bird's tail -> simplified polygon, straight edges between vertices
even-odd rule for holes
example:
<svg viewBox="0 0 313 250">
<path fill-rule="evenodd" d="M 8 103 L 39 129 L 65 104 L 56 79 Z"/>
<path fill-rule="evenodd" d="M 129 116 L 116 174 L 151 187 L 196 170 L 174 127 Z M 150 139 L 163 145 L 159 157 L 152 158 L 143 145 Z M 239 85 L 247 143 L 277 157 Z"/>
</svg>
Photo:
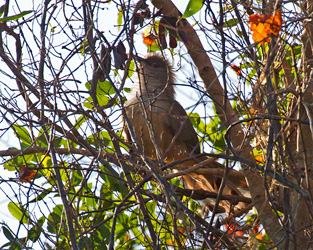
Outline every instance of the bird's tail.
<svg viewBox="0 0 313 250">
<path fill-rule="evenodd" d="M 225 166 L 215 161 L 213 161 L 206 165 L 199 168 L 192 172 L 184 171 L 188 173 L 182 176 L 185 188 L 193 190 L 202 190 L 212 192 L 218 192 L 221 186 L 222 180 L 224 174 Z M 248 203 L 241 201 L 237 201 L 236 197 L 249 197 L 248 187 L 244 175 L 240 171 L 230 170 L 230 174 L 227 176 L 226 183 L 221 194 L 225 196 L 219 201 L 218 212 L 235 212 L 244 208 L 247 207 Z M 215 204 L 215 199 L 211 197 L 205 197 L 205 193 L 203 193 L 204 198 L 200 200 L 202 204 L 206 205 L 211 211 Z"/>
</svg>

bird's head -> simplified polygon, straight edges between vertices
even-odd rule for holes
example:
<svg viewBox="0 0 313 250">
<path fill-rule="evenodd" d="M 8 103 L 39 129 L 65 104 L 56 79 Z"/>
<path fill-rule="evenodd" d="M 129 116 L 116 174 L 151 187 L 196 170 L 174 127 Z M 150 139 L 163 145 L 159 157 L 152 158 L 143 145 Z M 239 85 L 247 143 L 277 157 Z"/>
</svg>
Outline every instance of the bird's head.
<svg viewBox="0 0 313 250">
<path fill-rule="evenodd" d="M 168 61 L 168 60 L 157 54 L 151 54 L 144 58 L 137 56 L 135 58 L 137 65 L 137 69 L 139 77 L 139 90 L 141 91 L 141 95 L 145 94 L 156 97 L 156 96 L 165 95 L 172 97 L 174 97 L 174 75 L 172 67 Z"/>
</svg>

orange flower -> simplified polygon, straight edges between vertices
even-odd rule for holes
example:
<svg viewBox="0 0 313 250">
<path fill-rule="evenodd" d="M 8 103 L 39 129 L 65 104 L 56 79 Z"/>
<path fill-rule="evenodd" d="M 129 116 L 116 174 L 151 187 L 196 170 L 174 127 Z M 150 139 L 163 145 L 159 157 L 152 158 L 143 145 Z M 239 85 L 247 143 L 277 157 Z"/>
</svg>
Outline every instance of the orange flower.
<svg viewBox="0 0 313 250">
<path fill-rule="evenodd" d="M 226 232 L 226 234 L 229 234 L 234 233 L 235 235 L 242 236 L 246 233 L 245 232 L 241 230 L 238 230 L 237 226 L 232 223 L 230 224 L 225 224 Z"/>
<path fill-rule="evenodd" d="M 263 155 L 257 155 L 256 157 L 255 155 L 255 160 L 256 160 L 258 164 L 263 163 L 264 163 L 264 160 Z"/>
<path fill-rule="evenodd" d="M 143 35 L 142 35 L 144 40 L 144 44 L 149 45 L 154 45 L 155 41 L 158 37 L 158 36 L 153 34 L 151 31 L 151 27 L 150 27 L 144 31 Z"/>
<path fill-rule="evenodd" d="M 259 229 L 260 225 L 256 226 L 253 230 L 254 235 L 255 233 L 256 239 L 261 240 L 265 239 L 264 238 L 263 236 L 259 231 Z"/>
<path fill-rule="evenodd" d="M 250 30 L 253 32 L 252 35 L 255 42 L 260 42 L 261 44 L 265 42 L 269 42 L 270 40 L 270 35 L 278 36 L 282 23 L 282 19 L 281 15 L 279 11 L 276 11 L 274 16 L 272 15 L 263 15 L 253 14 L 249 16 L 249 20 L 248 23 L 250 26 Z"/>
</svg>

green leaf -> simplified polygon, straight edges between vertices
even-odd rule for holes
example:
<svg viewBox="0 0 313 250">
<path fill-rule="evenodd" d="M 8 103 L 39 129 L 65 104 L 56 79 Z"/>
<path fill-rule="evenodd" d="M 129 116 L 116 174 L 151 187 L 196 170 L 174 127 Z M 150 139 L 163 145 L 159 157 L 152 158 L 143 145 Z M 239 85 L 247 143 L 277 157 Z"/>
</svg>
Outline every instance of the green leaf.
<svg viewBox="0 0 313 250">
<path fill-rule="evenodd" d="M 77 120 L 74 126 L 77 131 L 83 123 L 87 120 L 87 117 L 85 115 L 81 115 Z"/>
<path fill-rule="evenodd" d="M 37 137 L 36 138 L 36 145 L 40 147 L 48 147 L 48 143 L 45 136 L 45 133 L 50 134 L 50 129 L 49 129 L 42 127 L 39 131 L 39 133 Z M 60 137 L 54 135 L 53 139 L 53 143 L 55 147 L 60 147 L 60 143 L 61 143 L 63 139 Z M 67 141 L 66 142 L 67 144 Z"/>
<path fill-rule="evenodd" d="M 104 243 L 108 243 L 110 238 L 110 231 L 106 225 L 103 225 L 97 228 L 98 233 L 99 231 L 101 235 L 104 240 Z M 103 242 L 102 243 L 103 245 Z"/>
<path fill-rule="evenodd" d="M 119 10 L 118 14 L 118 18 L 117 22 L 118 26 L 118 30 L 120 30 L 122 24 L 123 18 L 123 8 L 122 6 Z"/>
<path fill-rule="evenodd" d="M 3 22 L 7 21 L 16 20 L 24 16 L 33 12 L 34 11 L 25 11 L 21 12 L 22 13 L 16 15 L 3 18 L 0 18 L 0 23 Z"/>
<path fill-rule="evenodd" d="M 257 71 L 254 69 L 252 69 L 248 75 L 248 76 L 246 80 L 246 83 L 249 87 L 251 80 L 252 82 L 253 77 L 257 75 Z"/>
<path fill-rule="evenodd" d="M 45 134 L 44 128 L 41 128 L 38 135 L 36 142 L 37 145 L 43 147 L 47 147 L 48 145 L 48 143 L 46 139 Z M 50 131 L 48 129 L 47 131 L 48 135 Z"/>
<path fill-rule="evenodd" d="M 111 139 L 109 133 L 106 131 L 101 131 L 99 134 L 99 138 L 103 144 L 105 146 L 109 146 L 111 142 Z"/>
<path fill-rule="evenodd" d="M 81 43 L 83 44 L 80 45 L 80 49 L 79 50 L 83 57 L 85 55 L 86 51 L 88 51 L 87 47 L 88 49 L 88 41 L 85 41 Z"/>
<path fill-rule="evenodd" d="M 109 81 L 106 81 L 102 82 L 98 81 L 97 87 L 96 91 L 97 95 L 111 95 L 115 93 L 116 93 L 114 89 Z M 89 90 L 91 90 L 91 81 L 89 81 L 85 83 L 85 87 Z"/>
<path fill-rule="evenodd" d="M 194 127 L 198 127 L 199 123 L 200 125 L 201 118 L 200 120 L 200 115 L 197 113 L 190 113 L 188 114 L 190 117 L 190 121 L 191 119 L 192 124 Z"/>
<path fill-rule="evenodd" d="M 87 97 L 89 98 L 86 98 L 84 102 L 84 106 L 88 109 L 93 109 L 94 107 L 92 99 L 92 97 Z"/>
<path fill-rule="evenodd" d="M 135 66 L 134 61 L 131 61 L 128 72 L 128 76 L 129 78 L 132 77 L 133 73 L 134 75 L 134 70 Z"/>
<path fill-rule="evenodd" d="M 125 86 L 124 90 L 126 93 L 130 93 L 131 92 L 131 88 L 126 88 Z"/>
<path fill-rule="evenodd" d="M 249 63 L 244 63 L 240 65 L 241 70 L 242 69 L 246 69 L 253 68 L 255 67 L 255 63 L 253 62 L 247 62 Z"/>
<path fill-rule="evenodd" d="M 96 94 L 99 105 L 99 106 L 103 106 L 107 104 L 111 98 L 107 96 L 109 96 L 115 93 L 115 91 L 114 89 L 108 81 L 103 81 L 105 82 L 98 82 L 96 90 Z M 95 108 L 94 107 L 93 101 L 91 97 L 87 97 L 84 102 L 84 106 L 89 109 Z M 86 82 L 85 85 L 85 87 L 89 90 L 91 90 L 91 86 L 90 82 Z"/>
<path fill-rule="evenodd" d="M 43 155 L 41 159 L 41 164 L 42 164 L 44 168 L 50 168 L 51 170 L 52 166 L 52 161 L 50 156 L 47 156 Z"/>
<path fill-rule="evenodd" d="M 87 90 L 91 90 L 91 85 L 90 81 L 87 81 L 85 84 L 85 86 Z"/>
<path fill-rule="evenodd" d="M 6 161 L 3 166 L 5 167 L 3 168 L 9 171 L 17 171 L 19 167 L 23 165 L 27 165 L 30 167 L 37 167 L 32 163 L 36 162 L 36 159 L 35 159 L 33 154 L 27 154 L 29 155 L 17 156 L 16 156 Z M 13 149 L 17 149 L 15 148 L 10 148 Z M 40 153 L 36 154 L 39 155 L 40 155 Z"/>
<path fill-rule="evenodd" d="M 83 178 L 82 172 L 79 170 L 73 170 L 72 173 L 71 185 L 76 186 L 77 186 L 82 182 Z M 78 169 L 78 166 L 77 167 Z"/>
<path fill-rule="evenodd" d="M 35 226 L 32 227 L 28 232 L 28 240 L 29 238 L 32 242 L 36 242 L 39 238 L 40 235 L 42 231 L 42 230 L 41 226 L 42 227 L 45 221 L 45 217 L 43 215 L 38 221 Z"/>
<path fill-rule="evenodd" d="M 52 165 L 52 161 L 50 156 L 42 155 L 41 159 L 41 163 L 43 167 L 44 168 L 40 170 L 40 173 L 45 176 L 46 176 L 48 180 L 49 179 L 51 175 Z"/>
<path fill-rule="evenodd" d="M 48 188 L 48 189 L 44 191 L 36 197 L 30 201 L 28 202 L 31 203 L 37 202 L 43 199 L 52 191 L 52 187 Z"/>
<path fill-rule="evenodd" d="M 60 226 L 61 218 L 63 218 L 62 211 L 63 213 L 63 205 L 60 205 L 60 204 L 54 207 L 52 212 L 48 215 L 48 223 L 47 228 L 50 233 L 56 233 L 58 229 L 60 232 L 64 232 L 64 230 L 63 226 L 65 226 L 63 223 L 61 227 Z"/>
<path fill-rule="evenodd" d="M 180 180 L 178 179 L 180 178 L 174 178 L 170 180 L 172 184 L 172 185 L 176 186 L 180 186 L 180 183 L 182 188 L 182 184 Z"/>
<path fill-rule="evenodd" d="M 4 168 L 5 169 L 9 171 L 16 171 L 16 167 L 8 162 L 5 162 L 3 166 Z"/>
<path fill-rule="evenodd" d="M 12 246 L 11 242 L 9 242 L 5 244 L 1 246 L 0 245 L 0 249 L 10 249 L 11 250 Z M 13 250 L 13 249 L 12 248 L 12 250 Z"/>
<path fill-rule="evenodd" d="M 149 53 L 159 51 L 161 51 L 160 46 L 159 48 L 155 42 L 154 45 L 146 45 L 147 47 L 147 52 Z"/>
<path fill-rule="evenodd" d="M 109 81 L 106 81 L 102 82 L 98 82 L 97 90 L 97 94 L 102 95 L 111 95 L 115 93 L 116 93 L 114 89 Z"/>
<path fill-rule="evenodd" d="M 108 188 L 112 191 L 121 191 L 121 187 L 123 186 L 121 182 L 114 177 L 112 177 L 108 175 L 106 175 L 106 185 L 108 185 Z"/>
<path fill-rule="evenodd" d="M 150 201 L 152 202 L 147 202 L 146 205 L 148 211 L 153 219 L 153 220 L 156 218 L 153 218 L 153 215 L 157 214 L 155 213 L 156 207 L 156 202 L 154 201 Z"/>
<path fill-rule="evenodd" d="M 203 0 L 190 0 L 188 4 L 184 13 L 183 18 L 186 18 L 191 16 L 198 12 L 202 8 L 203 4 Z"/>
<path fill-rule="evenodd" d="M 145 238 L 144 238 L 142 233 L 139 229 L 138 227 L 132 227 L 132 228 L 131 230 L 134 235 L 136 235 L 137 239 L 141 242 L 145 242 Z"/>
<path fill-rule="evenodd" d="M 2 226 L 2 230 L 5 236 L 10 242 L 14 241 L 15 237 L 13 236 L 8 228 L 4 226 Z"/>
<path fill-rule="evenodd" d="M 5 9 L 5 5 L 2 5 L 0 8 L 0 18 L 3 14 Z"/>
<path fill-rule="evenodd" d="M 19 166 L 24 164 L 24 160 L 23 156 L 18 156 L 20 157 L 14 157 L 6 161 L 3 165 L 4 169 L 8 170 L 9 171 L 16 171 L 16 166 Z M 8 148 L 8 150 L 12 149 L 13 150 L 17 150 L 17 148 L 11 147 L 12 148 Z"/>
<path fill-rule="evenodd" d="M 109 102 L 110 98 L 106 96 L 101 95 L 97 95 L 97 98 L 99 106 L 103 106 L 107 104 Z"/>
<path fill-rule="evenodd" d="M 79 249 L 91 249 L 93 246 L 93 244 L 90 238 L 88 237 L 80 237 L 78 244 Z"/>
<path fill-rule="evenodd" d="M 294 53 L 296 57 L 300 56 L 302 51 L 302 45 L 298 45 L 294 46 L 293 50 L 294 48 Z"/>
<path fill-rule="evenodd" d="M 30 135 L 26 128 L 22 127 L 23 126 L 18 126 L 13 124 L 12 126 L 17 137 L 18 138 L 23 142 L 28 145 L 30 145 L 32 142 L 31 136 Z"/>
<path fill-rule="evenodd" d="M 23 249 L 23 247 L 21 243 L 18 241 L 21 240 L 21 239 L 15 241 L 14 245 L 12 245 L 12 243 L 15 239 L 15 238 L 11 233 L 9 229 L 7 227 L 3 226 L 2 229 L 5 236 L 10 242 L 5 244 L 0 247 L 0 249 L 4 249 L 17 250 Z"/>
<path fill-rule="evenodd" d="M 226 21 L 226 22 L 223 23 L 223 27 L 231 28 L 232 27 L 236 26 L 238 22 L 238 19 L 234 18 L 236 19 L 231 19 Z"/>
<path fill-rule="evenodd" d="M 62 181 L 64 181 L 66 184 L 68 181 L 68 173 L 67 164 L 68 163 L 64 162 L 64 168 L 60 168 L 60 172 Z"/>
<path fill-rule="evenodd" d="M 12 202 L 11 201 L 8 205 L 9 212 L 10 212 L 12 216 L 16 218 L 18 220 L 25 224 L 28 224 L 28 221 L 29 215 L 25 209 L 19 206 L 19 204 Z"/>
<path fill-rule="evenodd" d="M 216 117 L 210 120 L 212 121 L 206 125 L 206 131 L 207 131 L 206 135 L 209 139 L 209 141 L 213 143 L 215 148 L 219 151 L 223 151 L 225 148 L 224 133 L 225 135 L 225 128 L 220 126 L 221 124 L 221 122 L 218 117 Z"/>
<path fill-rule="evenodd" d="M 200 117 L 201 116 L 197 113 L 189 113 L 190 119 L 192 123 L 192 125 L 196 128 L 197 132 L 201 133 L 205 133 L 205 131 L 206 127 L 204 123 Z"/>
<path fill-rule="evenodd" d="M 87 140 L 88 139 L 89 144 L 95 145 L 97 147 L 101 146 L 104 147 L 110 147 L 105 149 L 108 149 L 113 147 L 113 145 L 110 138 L 109 133 L 106 131 L 102 131 L 97 134 L 93 134 L 89 136 L 88 136 Z"/>
</svg>

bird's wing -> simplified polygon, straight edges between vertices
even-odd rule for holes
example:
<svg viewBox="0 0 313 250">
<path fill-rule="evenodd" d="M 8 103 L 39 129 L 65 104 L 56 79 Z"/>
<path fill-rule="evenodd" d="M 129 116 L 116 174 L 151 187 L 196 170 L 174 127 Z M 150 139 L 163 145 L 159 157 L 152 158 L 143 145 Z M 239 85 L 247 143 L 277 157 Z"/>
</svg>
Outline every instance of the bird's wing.
<svg viewBox="0 0 313 250">
<path fill-rule="evenodd" d="M 174 99 L 170 100 L 161 100 L 156 101 L 156 105 L 158 110 L 159 116 L 158 118 L 162 120 L 165 128 L 172 138 L 174 143 L 184 148 L 188 154 L 192 153 L 193 154 L 199 154 L 200 150 L 198 138 L 190 119 L 182 106 Z M 170 106 L 170 108 L 165 109 L 161 108 L 164 106 Z"/>
</svg>

